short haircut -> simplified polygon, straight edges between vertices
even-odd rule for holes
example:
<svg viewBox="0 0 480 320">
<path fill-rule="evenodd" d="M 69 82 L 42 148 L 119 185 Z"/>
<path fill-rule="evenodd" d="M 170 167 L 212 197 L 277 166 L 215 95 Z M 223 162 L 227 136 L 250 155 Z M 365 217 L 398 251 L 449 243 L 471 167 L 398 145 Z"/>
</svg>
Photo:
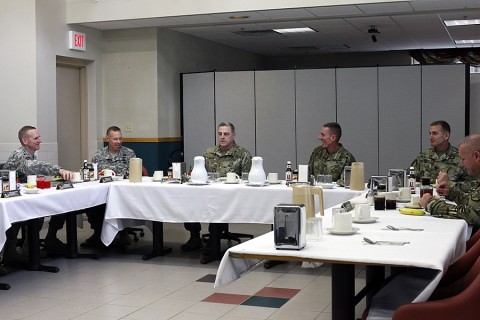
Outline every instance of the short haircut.
<svg viewBox="0 0 480 320">
<path fill-rule="evenodd" d="M 112 126 L 108 128 L 106 132 L 107 137 L 111 131 L 117 132 L 121 132 L 121 129 L 119 127 L 115 126 Z"/>
<path fill-rule="evenodd" d="M 26 136 L 28 131 L 36 129 L 36 127 L 30 126 L 29 127 L 28 125 L 21 128 L 18 133 L 18 138 L 20 142 L 21 142 L 24 137 Z"/>
<path fill-rule="evenodd" d="M 443 120 L 439 120 L 431 123 L 430 126 L 441 126 L 442 130 L 446 132 L 451 133 L 451 129 L 449 124 L 445 121 Z"/>
<path fill-rule="evenodd" d="M 231 128 L 232 133 L 235 133 L 235 127 L 232 123 L 228 122 L 221 122 L 218 126 L 217 128 L 224 126 L 227 126 Z"/>
<path fill-rule="evenodd" d="M 342 130 L 340 125 L 338 123 L 334 122 L 324 123 L 323 127 L 327 127 L 332 133 L 336 135 L 337 139 L 336 138 L 337 143 L 340 139 L 342 134 Z"/>
<path fill-rule="evenodd" d="M 480 151 L 480 135 L 478 134 L 472 134 L 465 137 L 460 141 L 459 146 L 464 145 L 470 152 L 479 151 Z"/>
</svg>

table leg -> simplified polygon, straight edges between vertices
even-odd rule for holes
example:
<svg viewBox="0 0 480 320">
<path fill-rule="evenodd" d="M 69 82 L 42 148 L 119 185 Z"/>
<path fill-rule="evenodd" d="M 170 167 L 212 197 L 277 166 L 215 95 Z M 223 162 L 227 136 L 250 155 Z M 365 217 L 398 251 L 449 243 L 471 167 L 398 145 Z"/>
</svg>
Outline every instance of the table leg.
<svg viewBox="0 0 480 320">
<path fill-rule="evenodd" d="M 381 287 L 385 278 L 385 266 L 370 266 L 366 265 L 366 284 L 369 288 L 366 297 L 366 303 L 367 307 L 370 306 L 371 300 L 374 295 Z"/>
<path fill-rule="evenodd" d="M 48 266 L 40 264 L 40 242 L 39 238 L 40 224 L 40 219 L 38 218 L 28 220 L 27 225 L 28 232 L 29 250 L 29 264 L 27 267 L 28 270 L 33 271 L 41 271 L 52 272 L 54 273 L 59 272 L 59 268 L 54 266 Z"/>
<path fill-rule="evenodd" d="M 153 221 L 152 222 L 152 229 L 153 239 L 152 243 L 153 245 L 152 252 L 143 256 L 143 260 L 148 260 L 155 257 L 160 256 L 162 256 L 172 251 L 172 248 L 164 248 L 163 233 L 163 222 Z"/>
<path fill-rule="evenodd" d="M 76 215 L 83 213 L 83 209 L 82 211 L 78 211 L 70 212 L 66 213 L 66 226 L 67 248 L 67 259 L 86 258 L 97 259 L 100 257 L 96 254 L 84 254 L 78 253 L 77 230 Z"/>
<path fill-rule="evenodd" d="M 355 318 L 355 269 L 354 265 L 346 264 L 332 264 L 332 320 L 351 320 Z"/>
</svg>

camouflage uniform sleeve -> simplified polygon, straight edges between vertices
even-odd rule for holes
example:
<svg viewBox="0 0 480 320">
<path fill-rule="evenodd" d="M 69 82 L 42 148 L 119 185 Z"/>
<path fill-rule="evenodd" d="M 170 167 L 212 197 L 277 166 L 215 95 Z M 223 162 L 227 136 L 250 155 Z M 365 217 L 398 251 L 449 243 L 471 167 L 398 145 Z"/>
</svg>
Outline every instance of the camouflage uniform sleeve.
<svg viewBox="0 0 480 320">
<path fill-rule="evenodd" d="M 21 174 L 28 176 L 29 175 L 34 175 L 38 174 L 43 175 L 53 175 L 51 176 L 59 175 L 60 166 L 51 164 L 47 162 L 32 158 L 33 159 L 28 159 L 19 149 L 11 155 L 5 164 L 3 168 L 10 170 L 17 170 Z"/>
<path fill-rule="evenodd" d="M 343 164 L 342 171 L 341 169 L 340 177 L 337 181 L 337 183 L 338 185 L 343 187 L 345 178 L 344 176 L 345 170 L 344 171 L 345 166 L 351 166 L 352 163 L 356 161 L 353 155 L 347 151 L 349 156 L 344 159 L 346 160 Z"/>
<path fill-rule="evenodd" d="M 309 176 L 314 175 L 314 167 L 315 151 L 316 149 L 313 150 L 310 156 L 310 158 L 308 164 L 308 174 Z"/>
<path fill-rule="evenodd" d="M 457 204 L 447 204 L 444 200 L 440 199 L 431 201 L 427 206 L 427 211 L 431 213 L 432 216 L 455 219 L 464 219 L 468 224 L 476 227 L 480 227 L 480 188 L 478 188 L 467 194 L 457 189 L 452 189 L 449 195 L 448 199 L 454 200 Z"/>
<path fill-rule="evenodd" d="M 241 160 L 242 166 L 241 171 L 239 175 L 241 176 L 241 173 L 244 172 L 248 172 L 251 170 L 252 160 L 251 154 L 246 150 L 245 150 L 242 161 Z"/>
</svg>

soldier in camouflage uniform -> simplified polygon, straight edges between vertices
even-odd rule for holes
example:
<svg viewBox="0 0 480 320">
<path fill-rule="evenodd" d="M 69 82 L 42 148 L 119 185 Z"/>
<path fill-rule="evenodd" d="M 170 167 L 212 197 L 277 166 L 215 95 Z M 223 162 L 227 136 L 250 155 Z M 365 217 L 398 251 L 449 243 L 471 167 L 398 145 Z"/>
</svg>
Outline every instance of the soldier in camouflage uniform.
<svg viewBox="0 0 480 320">
<path fill-rule="evenodd" d="M 315 148 L 310 157 L 309 164 L 309 175 L 313 175 L 315 176 L 322 174 L 332 175 L 332 180 L 337 182 L 343 184 L 344 166 L 350 166 L 352 162 L 355 162 L 355 159 L 351 153 L 343 147 L 343 145 L 339 142 L 342 133 L 340 125 L 337 123 L 333 122 L 324 124 L 319 137 L 322 143 L 322 145 Z"/>
<path fill-rule="evenodd" d="M 203 155 L 205 159 L 205 167 L 208 172 L 218 172 L 220 177 L 225 177 L 228 172 L 234 172 L 240 176 L 244 172 L 249 172 L 251 168 L 251 155 L 248 150 L 239 146 L 235 143 L 235 128 L 233 124 L 223 122 L 218 125 L 217 135 L 218 145 L 208 148 Z M 220 239 L 221 233 L 227 229 L 228 224 L 210 223 L 209 228 L 210 236 L 200 262 L 205 264 L 215 260 L 221 259 L 220 248 Z M 189 241 L 180 247 L 184 251 L 188 251 L 195 250 L 202 247 L 200 236 L 201 225 L 198 223 L 186 223 L 185 227 L 191 234 Z"/>
<path fill-rule="evenodd" d="M 21 144 L 21 147 L 12 153 L 4 165 L 4 170 L 17 170 L 19 174 L 19 180 L 25 184 L 27 175 L 40 175 L 61 176 L 66 180 L 71 180 L 73 177 L 73 172 L 63 169 L 59 165 L 54 165 L 44 161 L 38 160 L 35 152 L 40 149 L 41 139 L 38 130 L 32 126 L 24 126 L 19 130 L 18 137 Z M 63 227 L 63 223 L 65 219 L 64 215 L 55 215 L 50 218 L 48 231 L 44 242 L 47 252 L 52 253 L 66 253 L 66 245 L 56 237 L 57 231 Z M 4 248 L 4 257 L 3 262 L 10 265 L 24 267 L 26 263 L 26 259 L 18 255 L 16 249 L 18 232 L 20 228 L 20 224 L 14 224 L 11 228 L 6 231 L 7 239 Z"/>
<path fill-rule="evenodd" d="M 123 176 L 128 175 L 129 166 L 129 162 L 131 158 L 137 157 L 132 149 L 122 146 L 122 136 L 120 128 L 115 126 L 107 128 L 106 140 L 109 145 L 97 151 L 92 159 L 92 163 L 98 163 L 98 168 L 99 172 L 105 169 L 110 169 L 115 172 L 116 175 Z"/>
<path fill-rule="evenodd" d="M 123 139 L 121 129 L 116 126 L 110 126 L 106 132 L 106 140 L 108 144 L 107 146 L 97 151 L 92 159 L 92 163 L 97 163 L 100 174 L 102 174 L 102 170 L 109 169 L 115 172 L 115 175 L 122 176 L 128 176 L 129 172 L 129 163 L 131 158 L 137 157 L 132 149 L 122 146 Z M 105 212 L 105 205 L 101 205 L 90 209 L 87 212 L 88 221 L 89 221 L 94 232 L 92 236 L 87 239 L 81 246 L 88 247 L 104 248 L 104 244 L 101 240 L 101 233 Z M 120 240 L 120 244 L 125 245 L 129 245 L 131 240 L 126 229 L 119 232 Z"/>
<path fill-rule="evenodd" d="M 441 171 L 447 173 L 449 178 L 452 182 L 457 183 L 460 189 L 466 192 L 475 184 L 475 179 L 469 176 L 465 170 L 460 165 L 460 159 L 457 148 L 453 146 L 449 143 L 450 133 L 450 125 L 445 121 L 436 121 L 431 123 L 429 131 L 430 141 L 432 147 L 421 152 L 412 163 L 410 166 L 414 167 L 416 180 L 419 181 L 423 178 L 429 178 L 434 182 Z"/>
<path fill-rule="evenodd" d="M 436 191 L 441 196 L 445 196 L 447 199 L 455 202 L 455 204 L 448 204 L 442 199 L 435 199 L 429 194 L 425 194 L 418 203 L 434 216 L 446 218 L 463 219 L 477 230 L 480 226 L 480 134 L 472 134 L 461 141 L 459 148 L 459 154 L 461 159 L 460 163 L 467 171 L 469 175 L 477 179 L 475 187 L 470 192 L 466 193 L 454 186 L 449 179 L 447 174 L 439 175 Z"/>
</svg>

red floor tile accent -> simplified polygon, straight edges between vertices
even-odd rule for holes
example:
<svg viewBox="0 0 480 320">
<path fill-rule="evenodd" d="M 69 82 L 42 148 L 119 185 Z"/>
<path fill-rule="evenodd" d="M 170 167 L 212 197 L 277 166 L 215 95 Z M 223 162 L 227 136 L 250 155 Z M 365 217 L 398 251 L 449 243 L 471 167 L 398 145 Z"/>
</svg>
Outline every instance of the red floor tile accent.
<svg viewBox="0 0 480 320">
<path fill-rule="evenodd" d="M 230 304 L 234 304 L 238 305 L 247 300 L 251 296 L 247 295 L 231 294 L 219 293 L 215 293 L 206 298 L 201 301 L 204 302 L 208 302 L 219 303 Z"/>
<path fill-rule="evenodd" d="M 282 298 L 291 298 L 301 291 L 300 289 L 291 289 L 283 288 L 265 287 L 256 293 L 255 296 L 271 297 Z"/>
</svg>

